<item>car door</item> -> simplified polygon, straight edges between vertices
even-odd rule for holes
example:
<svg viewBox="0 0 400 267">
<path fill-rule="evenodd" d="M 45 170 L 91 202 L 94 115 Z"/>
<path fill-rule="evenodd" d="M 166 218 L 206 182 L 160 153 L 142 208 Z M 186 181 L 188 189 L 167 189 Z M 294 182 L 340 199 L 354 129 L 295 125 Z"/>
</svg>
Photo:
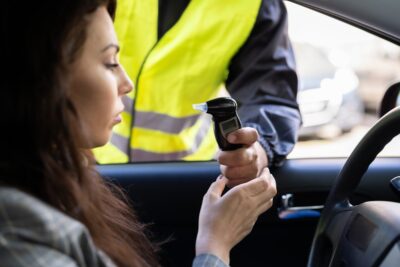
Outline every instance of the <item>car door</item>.
<svg viewBox="0 0 400 267">
<path fill-rule="evenodd" d="M 216 162 L 177 162 L 173 163 L 153 163 L 114 165 L 100 165 L 99 170 L 103 176 L 122 186 L 126 191 L 136 210 L 144 222 L 148 224 L 155 237 L 153 241 L 162 242 L 161 261 L 164 266 L 189 266 L 194 256 L 194 244 L 196 236 L 198 214 L 202 198 L 209 185 L 219 175 L 219 168 Z M 266 213 L 261 216 L 250 235 L 243 240 L 232 252 L 231 257 L 232 266 L 305 266 L 315 228 L 318 218 L 314 213 L 294 209 L 305 206 L 317 206 L 322 205 L 332 183 L 346 160 L 339 159 L 289 159 L 284 166 L 273 172 L 277 182 L 279 193 L 275 200 L 275 205 Z M 400 173 L 400 158 L 383 158 L 375 161 L 371 166 L 353 200 L 355 203 L 367 200 L 382 199 L 395 201 L 399 198 L 390 190 L 389 180 Z M 291 193 L 293 202 L 285 214 L 282 203 L 281 197 Z"/>
<path fill-rule="evenodd" d="M 260 217 L 249 236 L 234 248 L 231 254 L 231 266 L 306 266 L 311 243 L 320 212 L 330 189 L 351 151 L 370 126 L 378 119 L 374 112 L 384 91 L 400 71 L 399 65 L 394 65 L 393 76 L 383 78 L 378 75 L 374 81 L 375 72 L 371 72 L 372 79 L 365 67 L 360 69 L 354 66 L 365 56 L 361 54 L 349 59 L 350 65 L 358 76 L 357 92 L 369 96 L 376 90 L 380 92 L 379 96 L 374 96 L 375 106 L 362 96 L 358 100 L 351 99 L 345 101 L 362 101 L 367 112 L 363 111 L 364 120 L 353 126 L 351 130 L 343 131 L 334 130 L 335 121 L 309 129 L 309 133 L 321 131 L 327 126 L 328 133 L 336 133 L 326 138 L 319 136 L 308 136 L 300 141 L 283 166 L 271 170 L 277 182 L 278 194 L 274 200 L 274 206 Z M 133 207 L 152 232 L 152 241 L 161 243 L 160 260 L 163 266 L 190 266 L 193 258 L 198 216 L 202 199 L 210 184 L 219 174 L 219 167 L 217 161 L 207 162 L 157 162 L 102 165 L 98 166 L 99 172 L 107 179 L 121 186 L 126 192 Z M 390 179 L 400 174 L 400 160 L 397 138 L 387 148 L 382 155 L 371 164 L 361 183 L 351 198 L 351 202 L 355 204 L 368 200 L 382 199 L 396 202 L 400 199 L 391 188 Z M 294 41 L 299 41 L 295 35 L 309 30 L 306 37 L 311 45 L 317 45 L 321 48 L 320 39 L 328 39 L 328 44 L 322 46 L 329 58 L 338 53 L 343 53 L 343 44 L 333 44 L 335 39 L 346 39 L 346 32 L 331 26 L 319 30 L 312 27 L 321 25 L 319 19 L 307 21 L 297 33 L 291 32 Z M 353 14 L 350 8 L 345 8 L 347 3 L 351 2 L 352 7 L 356 7 L 364 1 L 315 1 L 295 1 L 329 13 L 334 16 L 336 11 L 342 20 L 354 18 L 352 23 L 361 26 L 366 23 L 362 13 L 358 11 Z M 316 13 L 305 8 L 287 3 L 289 15 L 289 28 L 293 25 L 299 25 L 304 17 L 311 17 Z M 380 50 L 376 43 L 377 39 L 387 45 L 391 44 L 376 37 L 371 41 L 360 37 L 351 49 L 358 50 L 363 47 L 369 47 L 371 55 L 375 58 Z M 364 9 L 373 8 L 373 0 L 363 5 Z M 363 83 L 372 83 L 378 88 L 365 88 Z M 326 32 L 330 35 L 335 34 L 331 39 L 321 36 L 322 32 Z M 299 12 L 299 7 L 306 15 L 290 17 Z M 386 59 L 381 59 L 382 66 L 393 62 Z M 400 61 L 398 50 L 394 48 L 395 58 Z M 343 22 L 332 19 L 332 26 Z M 341 100 L 343 104 L 345 88 L 339 88 L 343 94 Z M 314 105 L 315 113 L 323 112 Z M 370 62 L 372 68 L 377 61 Z"/>
</svg>

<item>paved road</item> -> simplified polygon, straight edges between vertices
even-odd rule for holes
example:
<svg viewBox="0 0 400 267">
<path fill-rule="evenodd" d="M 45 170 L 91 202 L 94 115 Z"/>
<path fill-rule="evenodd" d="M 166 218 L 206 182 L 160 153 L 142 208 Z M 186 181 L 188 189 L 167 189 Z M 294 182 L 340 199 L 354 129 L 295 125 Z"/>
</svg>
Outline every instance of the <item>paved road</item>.
<svg viewBox="0 0 400 267">
<path fill-rule="evenodd" d="M 348 157 L 357 144 L 376 120 L 374 116 L 370 115 L 366 115 L 363 124 L 356 127 L 350 132 L 328 140 L 315 140 L 299 141 L 292 153 L 289 156 L 289 158 L 304 158 L 327 157 Z M 380 156 L 400 156 L 400 135 L 391 141 L 380 154 Z"/>
</svg>

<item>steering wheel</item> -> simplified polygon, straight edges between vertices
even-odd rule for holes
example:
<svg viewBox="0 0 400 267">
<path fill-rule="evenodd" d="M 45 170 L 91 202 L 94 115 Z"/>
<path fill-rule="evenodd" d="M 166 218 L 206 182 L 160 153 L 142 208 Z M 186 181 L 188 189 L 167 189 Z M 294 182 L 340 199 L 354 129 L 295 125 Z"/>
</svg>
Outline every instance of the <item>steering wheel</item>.
<svg viewBox="0 0 400 267">
<path fill-rule="evenodd" d="M 400 107 L 397 107 L 381 118 L 368 132 L 355 148 L 337 177 L 330 191 L 316 229 L 308 262 L 308 267 L 335 266 L 363 267 L 376 266 L 399 266 L 400 262 L 400 204 L 395 202 L 379 201 L 369 201 L 353 207 L 349 202 L 349 197 L 361 180 L 364 174 L 377 155 L 392 139 L 400 133 Z"/>
</svg>

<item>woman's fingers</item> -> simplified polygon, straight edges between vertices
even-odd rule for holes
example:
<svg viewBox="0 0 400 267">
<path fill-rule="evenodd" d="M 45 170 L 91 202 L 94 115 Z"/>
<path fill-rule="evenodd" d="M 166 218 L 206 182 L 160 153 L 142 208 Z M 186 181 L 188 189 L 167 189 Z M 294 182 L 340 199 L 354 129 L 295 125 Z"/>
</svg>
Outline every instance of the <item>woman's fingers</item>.
<svg viewBox="0 0 400 267">
<path fill-rule="evenodd" d="M 266 196 L 273 197 L 276 193 L 276 186 L 275 181 L 273 177 L 270 173 L 268 168 L 264 168 L 260 176 L 243 185 L 245 190 L 248 192 L 249 196 L 256 196 L 261 194 L 262 195 L 266 194 Z"/>
<path fill-rule="evenodd" d="M 239 202 L 245 206 L 240 209 L 246 209 L 248 213 L 248 216 L 257 218 L 259 215 L 267 210 L 271 207 L 273 202 L 273 198 L 277 193 L 275 180 L 273 176 L 269 172 L 268 168 L 265 168 L 260 176 L 244 184 L 238 186 L 231 190 L 232 194 L 236 194 L 239 196 L 232 196 L 235 197 L 242 198 L 242 201 Z"/>
<path fill-rule="evenodd" d="M 270 198 L 270 199 L 261 203 L 262 204 L 258 206 L 256 210 L 256 214 L 258 214 L 258 216 L 265 212 L 272 207 L 273 203 L 273 198 Z"/>
<path fill-rule="evenodd" d="M 221 196 L 226 185 L 228 181 L 229 180 L 225 177 L 221 175 L 219 176 L 218 176 L 217 180 L 211 184 L 206 194 L 206 195 L 210 195 L 214 196 L 219 197 Z"/>
<path fill-rule="evenodd" d="M 211 252 L 224 258 L 229 259 L 229 251 L 249 233 L 253 227 L 259 215 L 272 206 L 272 199 L 276 192 L 276 187 L 274 179 L 266 167 L 260 176 L 248 182 L 242 184 L 232 189 L 222 196 L 223 191 L 228 181 L 227 177 L 220 176 L 215 182 L 211 184 L 203 200 L 199 218 L 199 227 L 196 245 L 196 253 L 205 252 Z"/>
</svg>

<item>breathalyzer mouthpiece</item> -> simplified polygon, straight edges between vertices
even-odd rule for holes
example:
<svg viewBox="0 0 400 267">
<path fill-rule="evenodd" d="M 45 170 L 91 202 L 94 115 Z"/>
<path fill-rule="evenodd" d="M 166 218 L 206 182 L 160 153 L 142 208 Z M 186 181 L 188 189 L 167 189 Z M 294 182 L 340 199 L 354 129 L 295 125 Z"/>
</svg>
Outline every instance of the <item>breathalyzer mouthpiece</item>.
<svg viewBox="0 0 400 267">
<path fill-rule="evenodd" d="M 198 104 L 194 104 L 192 105 L 195 110 L 198 110 L 203 112 L 207 112 L 208 108 L 208 107 L 207 103 L 202 103 Z"/>
</svg>

